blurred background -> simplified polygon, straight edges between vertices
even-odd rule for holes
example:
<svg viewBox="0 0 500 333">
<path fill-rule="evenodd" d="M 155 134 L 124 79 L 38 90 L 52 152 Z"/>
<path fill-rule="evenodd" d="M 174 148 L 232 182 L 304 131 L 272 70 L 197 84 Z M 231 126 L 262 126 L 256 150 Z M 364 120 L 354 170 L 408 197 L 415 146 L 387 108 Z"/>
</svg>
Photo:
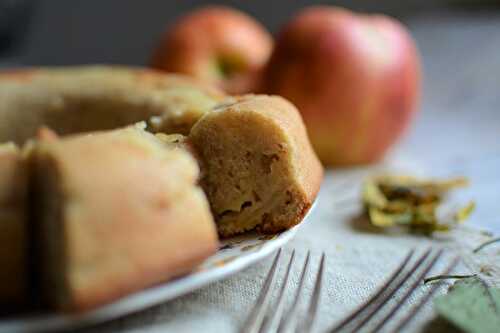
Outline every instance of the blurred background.
<svg viewBox="0 0 500 333">
<path fill-rule="evenodd" d="M 443 24 L 449 24 L 451 30 L 462 22 L 464 26 L 462 46 L 467 47 L 470 30 L 484 27 L 483 33 L 474 37 L 494 37 L 489 34 L 493 26 L 497 30 L 500 26 L 500 15 L 495 14 L 500 8 L 500 1 L 489 0 L 389 0 L 313 1 L 301 0 L 205 1 L 187 0 L 183 1 L 161 0 L 136 1 L 132 0 L 83 1 L 50 0 L 0 0 L 0 62 L 35 65 L 56 65 L 90 63 L 106 63 L 145 64 L 166 25 L 174 18 L 196 7 L 209 3 L 216 3 L 234 6 L 255 16 L 269 29 L 274 32 L 294 13 L 306 5 L 322 3 L 342 6 L 361 11 L 386 13 L 401 19 L 416 31 L 417 42 L 426 43 L 425 36 L 434 40 L 442 37 L 440 30 Z M 436 30 L 436 35 L 432 36 L 419 31 L 422 25 Z M 472 23 L 468 21 L 472 16 L 478 19 Z M 446 43 L 442 38 L 439 43 Z"/>
</svg>

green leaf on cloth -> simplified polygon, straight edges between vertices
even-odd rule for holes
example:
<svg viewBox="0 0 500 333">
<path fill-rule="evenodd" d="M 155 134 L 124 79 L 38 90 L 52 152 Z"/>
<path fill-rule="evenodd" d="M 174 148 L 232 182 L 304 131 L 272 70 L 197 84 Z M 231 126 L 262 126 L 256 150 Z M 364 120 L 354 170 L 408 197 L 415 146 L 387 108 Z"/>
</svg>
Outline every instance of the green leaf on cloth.
<svg viewBox="0 0 500 333">
<path fill-rule="evenodd" d="M 457 327 L 467 332 L 474 333 L 496 333 L 500 332 L 500 288 L 489 287 L 483 280 L 477 277 L 473 277 L 457 281 L 452 287 L 447 294 L 436 298 L 434 302 L 435 309 L 439 315 Z"/>
</svg>

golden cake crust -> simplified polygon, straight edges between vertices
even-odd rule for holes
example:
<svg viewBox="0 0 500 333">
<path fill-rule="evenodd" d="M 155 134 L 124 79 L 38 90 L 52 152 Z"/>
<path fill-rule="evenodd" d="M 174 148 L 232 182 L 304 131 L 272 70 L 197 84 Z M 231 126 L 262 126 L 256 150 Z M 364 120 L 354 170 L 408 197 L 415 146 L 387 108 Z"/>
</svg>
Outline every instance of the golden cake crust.
<svg viewBox="0 0 500 333">
<path fill-rule="evenodd" d="M 35 169 L 37 193 L 39 197 L 56 197 L 57 212 L 50 212 L 38 222 L 42 268 L 42 274 L 45 278 L 43 289 L 49 292 L 49 303 L 66 310 L 79 311 L 95 307 L 151 285 L 188 272 L 217 250 L 218 246 L 217 234 L 206 198 L 201 189 L 196 185 L 199 171 L 195 160 L 182 149 L 165 146 L 151 134 L 134 128 L 106 132 L 72 136 L 40 143 L 33 148 L 32 164 Z M 53 300 L 54 271 L 60 273 L 54 278 L 60 281 L 58 288 L 63 290 L 57 299 Z M 50 231 L 54 223 L 63 232 L 56 237 Z M 50 201 L 37 209 L 48 212 Z M 48 249 L 55 244 L 56 252 L 51 253 Z"/>
<path fill-rule="evenodd" d="M 133 124 L 139 121 L 147 121 L 150 131 L 187 134 L 192 126 L 202 114 L 220 101 L 225 96 L 222 92 L 208 85 L 183 76 L 163 73 L 148 69 L 113 66 L 80 66 L 74 67 L 20 69 L 0 72 L 0 142 L 11 141 L 22 143 L 35 136 L 38 127 L 47 126 L 55 130 L 61 135 L 100 130 L 112 129 Z"/>
</svg>

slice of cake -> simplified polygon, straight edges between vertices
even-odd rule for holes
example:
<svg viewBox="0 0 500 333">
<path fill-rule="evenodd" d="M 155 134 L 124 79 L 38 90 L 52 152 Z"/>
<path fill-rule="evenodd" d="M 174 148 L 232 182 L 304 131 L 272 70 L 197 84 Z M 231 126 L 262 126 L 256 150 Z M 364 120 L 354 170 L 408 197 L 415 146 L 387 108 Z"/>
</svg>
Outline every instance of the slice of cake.
<svg viewBox="0 0 500 333">
<path fill-rule="evenodd" d="M 21 305 L 27 301 L 28 285 L 28 254 L 27 217 L 28 213 L 27 200 L 28 177 L 27 166 L 18 148 L 13 144 L 2 144 L 0 148 L 0 306 L 12 308 Z"/>
<path fill-rule="evenodd" d="M 201 183 L 209 199 L 219 232 L 224 237 L 255 229 L 262 232 L 271 233 L 282 231 L 300 222 L 312 204 L 319 189 L 323 173 L 322 167 L 311 147 L 302 119 L 294 106 L 281 97 L 261 95 L 250 95 L 230 99 L 206 114 L 194 125 L 189 136 L 189 141 L 195 148 L 200 158 L 203 172 Z"/>
<path fill-rule="evenodd" d="M 216 251 L 218 242 L 216 230 L 205 195 L 196 184 L 199 171 L 196 161 L 180 147 L 159 140 L 153 135 L 135 127 L 125 129 L 43 141 L 33 146 L 31 161 L 34 172 L 34 179 L 37 219 L 35 223 L 40 275 L 42 280 L 41 289 L 47 302 L 60 309 L 81 311 L 111 301 L 135 291 L 186 273 Z"/>
</svg>

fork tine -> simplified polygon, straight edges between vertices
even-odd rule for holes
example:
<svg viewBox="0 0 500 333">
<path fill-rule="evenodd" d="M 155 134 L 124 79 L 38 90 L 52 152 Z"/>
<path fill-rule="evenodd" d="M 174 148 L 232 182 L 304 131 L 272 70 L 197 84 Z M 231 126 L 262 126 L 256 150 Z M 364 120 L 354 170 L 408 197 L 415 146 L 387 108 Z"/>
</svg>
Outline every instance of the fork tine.
<svg viewBox="0 0 500 333">
<path fill-rule="evenodd" d="M 301 291 L 303 289 L 305 278 L 306 273 L 308 269 L 310 258 L 310 251 L 308 251 L 297 288 L 295 292 L 293 303 L 288 311 L 282 319 L 278 328 L 277 332 L 281 333 L 290 331 L 293 326 L 295 322 L 294 314 L 296 313 L 298 307 L 299 301 L 301 295 Z"/>
<path fill-rule="evenodd" d="M 368 313 L 368 314 L 353 330 L 353 332 L 357 332 L 362 327 L 382 308 L 385 304 L 401 287 L 412 275 L 422 264 L 427 258 L 430 254 L 433 248 L 429 248 L 424 254 L 419 257 L 417 261 L 411 268 L 404 276 L 389 293 L 389 294 L 382 298 L 382 299 L 378 305 Z"/>
<path fill-rule="evenodd" d="M 274 325 L 274 324 L 280 317 L 283 309 L 285 297 L 284 296 L 284 292 L 288 284 L 290 271 L 293 264 L 294 259 L 295 255 L 295 250 L 293 250 L 288 264 L 283 282 L 281 286 L 276 306 L 270 318 L 263 323 L 259 331 L 260 332 L 268 332 Z"/>
<path fill-rule="evenodd" d="M 402 330 L 410 321 L 416 314 L 428 301 L 438 289 L 439 285 L 437 282 L 432 287 L 430 291 L 420 300 L 416 306 L 414 306 L 412 310 L 408 313 L 406 315 L 400 322 L 397 327 L 392 332 L 401 332 Z M 442 274 L 449 274 L 457 265 L 460 259 L 459 257 L 455 257 L 453 261 L 447 266 Z"/>
<path fill-rule="evenodd" d="M 306 320 L 305 318 L 304 324 L 298 332 L 311 332 L 312 328 L 319 304 L 322 286 L 322 282 L 324 271 L 325 257 L 325 253 L 323 252 L 320 263 L 312 296 L 308 310 Z"/>
<path fill-rule="evenodd" d="M 403 304 L 408 298 L 415 290 L 421 282 L 423 278 L 432 268 L 443 253 L 443 249 L 440 249 L 437 253 L 425 267 L 418 275 L 414 282 L 412 283 L 410 287 L 399 301 L 383 319 L 377 325 L 373 331 L 374 332 L 378 332 L 387 322 L 400 308 Z"/>
<path fill-rule="evenodd" d="M 371 296 L 369 300 L 362 305 L 356 310 L 343 320 L 336 326 L 330 332 L 335 332 L 341 329 L 350 322 L 362 312 L 376 300 L 392 283 L 401 272 L 407 264 L 414 253 L 416 249 L 411 249 L 402 261 L 398 267 L 391 275 L 384 284 L 373 296 Z"/>
<path fill-rule="evenodd" d="M 250 314 L 246 320 L 241 331 L 243 333 L 251 333 L 256 332 L 258 327 L 260 327 L 262 321 L 268 304 L 270 299 L 271 292 L 269 292 L 271 285 L 273 285 L 275 281 L 276 269 L 278 265 L 279 260 L 281 253 L 281 249 L 279 249 L 272 264 L 258 298 Z"/>
</svg>

